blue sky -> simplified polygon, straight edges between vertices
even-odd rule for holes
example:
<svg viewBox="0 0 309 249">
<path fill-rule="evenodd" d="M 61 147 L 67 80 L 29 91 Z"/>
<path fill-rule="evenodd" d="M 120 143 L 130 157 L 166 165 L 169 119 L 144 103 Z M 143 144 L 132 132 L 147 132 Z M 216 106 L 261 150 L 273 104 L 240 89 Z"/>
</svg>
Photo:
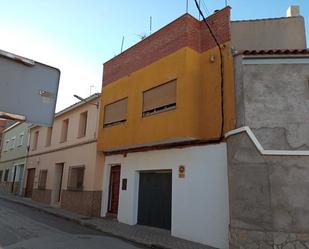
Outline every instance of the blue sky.
<svg viewBox="0 0 309 249">
<path fill-rule="evenodd" d="M 91 92 L 101 91 L 102 63 L 120 53 L 122 37 L 125 36 L 124 50 L 139 41 L 139 35 L 149 34 L 149 17 L 152 16 L 153 21 L 152 28 L 153 32 L 164 26 L 184 13 L 186 9 L 186 0 L 151 0 L 143 1 L 139 0 L 121 1 L 95 0 L 52 0 L 30 0 L 26 1 L 18 0 L 0 0 L 1 13 L 0 18 L 0 49 L 9 51 L 59 68 L 62 72 L 57 107 L 57 111 L 76 101 L 71 95 L 76 94 L 87 98 L 90 92 L 90 86 L 94 85 Z M 309 0 L 261 0 L 257 1 L 239 0 L 229 0 L 229 4 L 232 8 L 232 20 L 265 18 L 285 16 L 288 5 L 300 5 L 302 15 L 306 18 L 307 35 L 309 31 Z M 206 15 L 225 6 L 225 0 L 204 0 L 208 10 L 203 9 Z M 197 11 L 193 0 L 189 0 L 189 13 L 198 17 Z"/>
</svg>

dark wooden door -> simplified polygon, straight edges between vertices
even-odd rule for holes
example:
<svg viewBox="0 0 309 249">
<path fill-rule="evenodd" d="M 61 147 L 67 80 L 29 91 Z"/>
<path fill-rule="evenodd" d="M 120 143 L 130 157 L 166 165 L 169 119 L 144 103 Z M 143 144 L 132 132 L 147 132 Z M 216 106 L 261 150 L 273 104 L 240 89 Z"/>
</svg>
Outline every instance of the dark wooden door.
<svg viewBox="0 0 309 249">
<path fill-rule="evenodd" d="M 138 213 L 138 224 L 157 227 L 170 230 L 171 228 L 171 209 L 172 187 L 172 172 L 146 172 L 144 173 L 140 172 L 139 190 Z"/>
<path fill-rule="evenodd" d="M 118 212 L 119 197 L 120 179 L 120 165 L 116 165 L 111 167 L 110 177 L 109 194 L 109 201 L 108 212 L 111 214 L 117 214 Z"/>
<path fill-rule="evenodd" d="M 28 169 L 27 172 L 27 179 L 25 192 L 25 196 L 28 197 L 32 197 L 33 188 L 35 175 L 35 169 Z"/>
</svg>

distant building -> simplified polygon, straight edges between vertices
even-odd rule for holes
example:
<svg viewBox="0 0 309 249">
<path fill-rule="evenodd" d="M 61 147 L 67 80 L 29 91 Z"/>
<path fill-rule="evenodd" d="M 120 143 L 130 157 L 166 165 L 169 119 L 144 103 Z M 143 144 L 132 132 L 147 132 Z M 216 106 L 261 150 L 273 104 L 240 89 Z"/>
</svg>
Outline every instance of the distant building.
<svg viewBox="0 0 309 249">
<path fill-rule="evenodd" d="M 304 17 L 300 16 L 300 15 L 298 6 L 291 6 L 287 12 L 287 17 L 273 18 L 251 20 L 231 21 L 231 38 L 234 50 L 240 51 L 241 50 L 268 50 L 275 49 L 273 50 L 284 49 L 307 49 Z"/>
<path fill-rule="evenodd" d="M 103 154 L 96 151 L 97 141 L 98 110 L 99 94 L 94 94 L 86 99 L 86 102 L 81 101 L 57 113 L 52 127 L 33 126 L 30 131 L 31 135 L 29 155 L 27 160 L 26 175 L 26 180 L 24 186 L 25 197 L 30 197 L 34 200 L 48 204 L 58 206 L 71 211 L 90 216 L 99 216 L 101 204 L 102 186 L 102 178 L 104 162 Z"/>
<path fill-rule="evenodd" d="M 4 130 L 9 127 L 15 123 L 16 123 L 16 121 L 3 119 L 0 118 L 0 151 L 2 147 L 2 135 Z M 0 153 L 0 157 L 1 159 L 1 155 Z"/>
<path fill-rule="evenodd" d="M 23 179 L 27 153 L 28 152 L 27 148 L 29 132 L 29 128 L 30 124 L 17 122 L 6 129 L 2 131 L 2 142 L 0 164 L 0 190 L 8 192 L 13 192 L 18 194 L 22 194 L 22 189 Z"/>
</svg>

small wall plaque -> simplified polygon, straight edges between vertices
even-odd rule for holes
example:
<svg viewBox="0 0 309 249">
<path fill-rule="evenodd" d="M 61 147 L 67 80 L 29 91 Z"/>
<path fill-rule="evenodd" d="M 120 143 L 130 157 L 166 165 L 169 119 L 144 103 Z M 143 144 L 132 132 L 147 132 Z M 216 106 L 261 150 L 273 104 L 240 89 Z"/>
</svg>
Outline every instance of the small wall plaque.
<svg viewBox="0 0 309 249">
<path fill-rule="evenodd" d="M 185 166 L 184 165 L 180 165 L 178 169 L 179 174 L 179 178 L 185 178 Z"/>
<path fill-rule="evenodd" d="M 127 190 L 127 178 L 123 178 L 122 181 L 122 190 Z"/>
</svg>

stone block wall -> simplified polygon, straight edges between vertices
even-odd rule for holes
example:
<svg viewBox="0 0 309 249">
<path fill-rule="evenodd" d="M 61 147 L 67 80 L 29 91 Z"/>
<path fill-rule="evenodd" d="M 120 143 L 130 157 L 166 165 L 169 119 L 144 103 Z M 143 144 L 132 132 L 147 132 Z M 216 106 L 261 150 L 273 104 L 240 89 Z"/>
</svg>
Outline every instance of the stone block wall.
<svg viewBox="0 0 309 249">
<path fill-rule="evenodd" d="M 227 137 L 230 210 L 230 244 L 232 249 L 258 249 L 262 248 L 289 249 L 304 249 L 309 248 L 309 156 L 293 156 L 289 155 L 281 156 L 262 155 L 256 148 L 246 132 Z M 283 56 L 275 60 L 270 56 L 266 55 L 262 58 L 254 57 L 248 58 L 241 56 L 235 57 L 234 64 L 235 68 L 237 127 L 249 126 L 264 150 L 274 150 L 293 151 L 298 150 L 309 151 L 309 92 L 308 88 L 309 70 L 309 64 L 305 60 L 294 55 Z"/>
<path fill-rule="evenodd" d="M 229 183 L 230 211 L 230 241 L 232 249 L 266 248 L 287 249 L 304 249 L 309 248 L 309 156 L 264 156 L 260 154 L 251 140 L 246 133 L 241 133 L 228 138 Z M 260 131 L 254 131 L 256 134 Z"/>
</svg>

